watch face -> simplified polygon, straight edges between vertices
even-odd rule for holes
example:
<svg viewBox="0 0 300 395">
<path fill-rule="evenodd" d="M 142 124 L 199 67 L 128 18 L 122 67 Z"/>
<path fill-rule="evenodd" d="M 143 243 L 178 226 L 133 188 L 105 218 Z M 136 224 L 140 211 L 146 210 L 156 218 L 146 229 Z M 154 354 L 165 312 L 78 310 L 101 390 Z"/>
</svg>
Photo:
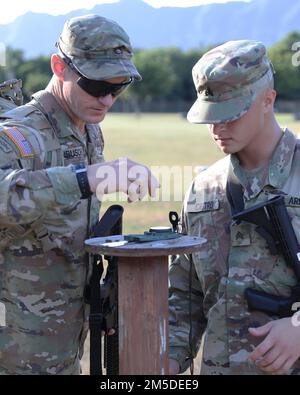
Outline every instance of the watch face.
<svg viewBox="0 0 300 395">
<path fill-rule="evenodd" d="M 76 171 L 75 169 L 76 174 L 79 173 L 87 172 L 87 171 L 86 167 L 79 167 L 81 168 L 76 168 Z"/>
<path fill-rule="evenodd" d="M 85 164 L 83 163 L 79 163 L 81 164 L 75 164 L 73 165 L 75 169 L 75 174 L 87 173 L 87 168 Z"/>
</svg>

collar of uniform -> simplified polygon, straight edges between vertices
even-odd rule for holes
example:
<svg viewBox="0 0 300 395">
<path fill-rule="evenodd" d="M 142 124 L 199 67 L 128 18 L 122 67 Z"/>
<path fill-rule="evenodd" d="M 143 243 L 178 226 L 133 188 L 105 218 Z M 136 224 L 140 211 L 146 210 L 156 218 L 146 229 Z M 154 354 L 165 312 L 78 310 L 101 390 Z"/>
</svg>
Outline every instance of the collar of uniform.
<svg viewBox="0 0 300 395">
<path fill-rule="evenodd" d="M 44 90 L 36 93 L 32 96 L 34 100 L 38 102 L 40 106 L 42 106 L 48 117 L 50 122 L 55 129 L 59 136 L 60 137 L 66 137 L 72 135 L 74 135 L 81 140 L 83 140 L 83 136 L 77 129 L 68 114 L 64 111 L 55 98 L 50 92 Z"/>
<path fill-rule="evenodd" d="M 96 140 L 99 139 L 99 130 L 100 128 L 98 124 L 87 124 L 86 126 L 86 130 L 88 137 L 88 141 L 91 143 L 95 143 Z"/>
<path fill-rule="evenodd" d="M 277 189 L 281 189 L 286 181 L 290 173 L 293 155 L 296 145 L 296 137 L 288 129 L 284 129 L 283 134 L 273 154 L 269 164 L 255 172 L 253 172 L 253 176 L 249 176 L 241 167 L 237 156 L 233 155 L 230 158 L 234 173 L 240 182 L 244 189 L 244 195 L 247 200 L 254 198 L 263 190 L 265 186 L 269 185 Z"/>
<path fill-rule="evenodd" d="M 270 184 L 276 188 L 281 189 L 287 180 L 291 171 L 292 163 L 297 142 L 296 136 L 286 128 L 283 131 L 283 135 L 275 151 L 270 164 L 269 171 L 269 176 Z"/>
</svg>

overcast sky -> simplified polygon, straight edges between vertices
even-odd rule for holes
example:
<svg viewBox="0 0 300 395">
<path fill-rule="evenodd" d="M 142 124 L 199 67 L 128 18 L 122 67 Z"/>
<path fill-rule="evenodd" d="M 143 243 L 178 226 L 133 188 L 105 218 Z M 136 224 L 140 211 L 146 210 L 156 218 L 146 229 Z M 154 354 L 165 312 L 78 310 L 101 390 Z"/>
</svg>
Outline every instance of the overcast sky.
<svg viewBox="0 0 300 395">
<path fill-rule="evenodd" d="M 0 24 L 8 23 L 14 20 L 18 16 L 30 11 L 42 13 L 47 13 L 55 15 L 64 14 L 76 9 L 84 8 L 87 9 L 91 9 L 94 5 L 104 3 L 111 3 L 118 2 L 118 0 L 63 0 L 59 1 L 53 0 L 10 0 L 5 2 L 5 6 L 0 14 Z M 225 3 L 229 1 L 242 1 L 240 0 L 145 0 L 145 2 L 156 8 L 164 6 L 172 6 L 183 7 L 213 3 Z M 241 0 L 244 1 L 252 1 L 250 0 Z"/>
</svg>

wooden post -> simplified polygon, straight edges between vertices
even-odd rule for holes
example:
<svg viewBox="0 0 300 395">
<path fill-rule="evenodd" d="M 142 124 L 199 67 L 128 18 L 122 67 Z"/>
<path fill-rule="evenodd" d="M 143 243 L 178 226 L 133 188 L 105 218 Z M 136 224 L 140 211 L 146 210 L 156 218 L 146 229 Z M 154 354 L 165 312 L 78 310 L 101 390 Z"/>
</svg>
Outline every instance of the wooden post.
<svg viewBox="0 0 300 395">
<path fill-rule="evenodd" d="M 120 374 L 148 374 L 162 375 L 168 373 L 168 290 L 167 285 L 168 283 L 168 256 L 159 256 L 157 257 L 119 257 L 119 347 Z"/>
<path fill-rule="evenodd" d="M 118 261 L 118 274 L 119 298 L 118 302 L 119 320 L 119 359 L 120 363 L 119 370 L 120 375 L 168 375 L 168 368 L 169 341 L 168 336 L 168 255 L 174 255 L 178 253 L 189 253 L 199 250 L 205 239 L 194 237 L 184 236 L 174 239 L 143 243 L 125 243 L 123 236 L 112 236 L 108 237 L 90 239 L 85 242 L 87 251 L 94 253 L 120 257 Z"/>
</svg>

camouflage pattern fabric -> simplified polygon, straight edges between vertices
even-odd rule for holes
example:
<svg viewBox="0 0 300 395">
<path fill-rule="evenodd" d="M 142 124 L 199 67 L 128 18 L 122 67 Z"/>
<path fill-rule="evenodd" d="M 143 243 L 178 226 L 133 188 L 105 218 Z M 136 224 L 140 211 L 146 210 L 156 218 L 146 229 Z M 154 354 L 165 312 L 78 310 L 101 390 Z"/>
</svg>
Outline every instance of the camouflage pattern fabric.
<svg viewBox="0 0 300 395">
<path fill-rule="evenodd" d="M 204 237 L 208 240 L 199 252 L 192 254 L 193 265 L 186 256 L 177 256 L 172 262 L 170 268 L 170 357 L 179 361 L 182 371 L 188 367 L 189 345 L 189 280 L 190 266 L 192 271 L 192 292 L 191 296 L 192 318 L 192 356 L 196 355 L 202 338 L 203 353 L 200 374 L 207 375 L 232 374 L 265 374 L 253 364 L 247 361 L 248 354 L 263 340 L 249 335 L 248 328 L 260 326 L 275 318 L 258 311 L 249 312 L 244 295 L 245 289 L 249 287 L 275 295 L 289 296 L 291 289 L 297 282 L 294 272 L 279 255 L 271 255 L 265 241 L 255 230 L 255 225 L 246 223 L 232 224 L 230 217 L 230 207 L 226 197 L 226 183 L 229 166 L 233 167 L 234 172 L 244 188 L 245 209 L 283 193 L 290 218 L 300 244 L 300 189 L 299 185 L 300 169 L 300 142 L 289 130 L 285 130 L 268 166 L 247 173 L 241 168 L 235 155 L 227 156 L 197 176 L 186 196 L 183 211 L 182 221 L 183 231 L 191 235 Z M 300 374 L 300 363 L 298 359 L 291 374 Z"/>
<path fill-rule="evenodd" d="M 115 22 L 109 19 L 96 15 L 87 15 L 70 19 L 65 24 L 57 45 L 60 50 L 71 59 L 74 66 L 80 73 L 87 78 L 94 80 L 104 80 L 117 77 L 131 77 L 138 80 L 142 79 L 131 59 L 133 55 L 130 40 L 125 31 Z"/>
<path fill-rule="evenodd" d="M 13 101 L 0 97 L 0 113 L 5 112 L 12 109 L 16 107 L 16 106 Z"/>
<path fill-rule="evenodd" d="M 251 40 L 239 40 L 228 42 L 211 50 L 203 55 L 193 68 L 192 72 L 194 82 L 198 97 L 196 101 L 189 111 L 187 117 L 188 121 L 194 123 L 221 123 L 233 121 L 239 118 L 247 112 L 259 93 L 263 91 L 273 79 L 273 68 L 266 54 L 266 49 L 263 43 Z"/>
<path fill-rule="evenodd" d="M 71 165 L 80 162 L 87 164 L 102 162 L 103 139 L 98 125 L 86 125 L 87 134 L 83 137 L 50 93 L 43 91 L 36 94 L 32 102 L 3 114 L 6 119 L 0 125 L 0 248 L 2 255 L 0 263 L 0 306 L 6 310 L 5 322 L 0 323 L 0 374 L 80 374 L 79 360 L 82 354 L 82 347 L 87 332 L 89 311 L 83 300 L 84 287 L 90 275 L 90 264 L 84 250 L 84 240 L 89 236 L 91 227 L 97 222 L 99 215 L 99 202 L 93 195 L 89 207 L 89 200 L 80 200 L 81 193 Z"/>
<path fill-rule="evenodd" d="M 0 83 L 0 113 L 11 109 L 15 107 L 16 106 L 21 105 L 23 101 L 22 86 L 22 80 L 18 79 L 11 79 Z"/>
</svg>

